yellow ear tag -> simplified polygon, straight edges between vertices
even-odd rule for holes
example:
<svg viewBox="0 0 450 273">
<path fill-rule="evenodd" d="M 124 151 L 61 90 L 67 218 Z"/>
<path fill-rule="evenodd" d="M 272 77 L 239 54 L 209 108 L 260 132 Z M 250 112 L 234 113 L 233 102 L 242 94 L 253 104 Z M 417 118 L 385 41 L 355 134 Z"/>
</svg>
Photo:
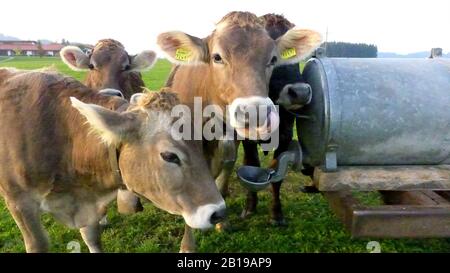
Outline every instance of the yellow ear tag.
<svg viewBox="0 0 450 273">
<path fill-rule="evenodd" d="M 189 50 L 181 48 L 178 48 L 175 53 L 175 59 L 181 61 L 188 61 L 191 55 L 191 52 Z"/>
<path fill-rule="evenodd" d="M 282 60 L 283 59 L 288 59 L 296 56 L 297 55 L 296 50 L 295 48 L 290 48 L 285 50 L 281 53 Z"/>
</svg>

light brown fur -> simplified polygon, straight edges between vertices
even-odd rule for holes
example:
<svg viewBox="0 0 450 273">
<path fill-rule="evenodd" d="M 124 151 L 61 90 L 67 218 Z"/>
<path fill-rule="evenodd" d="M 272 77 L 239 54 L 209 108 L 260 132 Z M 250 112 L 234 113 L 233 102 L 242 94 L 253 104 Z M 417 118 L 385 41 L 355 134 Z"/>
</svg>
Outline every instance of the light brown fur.
<svg viewBox="0 0 450 273">
<path fill-rule="evenodd" d="M 263 21 L 254 14 L 249 12 L 243 12 L 233 11 L 224 16 L 217 24 L 218 25 L 224 24 L 230 26 L 236 25 L 237 26 L 241 28 L 247 28 L 245 27 L 254 28 L 259 28 L 263 27 Z"/>
<path fill-rule="evenodd" d="M 16 71 L 0 69 L 0 122 L 4 129 L 0 135 L 0 192 L 23 235 L 27 252 L 40 252 L 48 250 L 48 239 L 40 221 L 40 214 L 47 211 L 60 221 L 71 227 L 79 228 L 91 252 L 101 251 L 98 222 L 105 214 L 108 203 L 113 200 L 122 184 L 118 184 L 108 159 L 108 146 L 100 141 L 98 134 L 115 134 L 119 142 L 115 143 L 119 158 L 119 165 L 125 186 L 130 190 L 150 200 L 162 209 L 185 216 L 195 212 L 196 208 L 206 204 L 223 202 L 210 174 L 204 171 L 206 163 L 199 152 L 201 143 L 173 140 L 168 132 L 157 122 L 153 123 L 154 117 L 170 117 L 169 109 L 178 102 L 174 94 L 162 93 L 145 93 L 139 108 L 118 97 L 107 96 L 94 92 L 74 79 L 54 73 Z M 180 166 L 164 161 L 160 154 L 168 151 L 177 154 L 183 159 Z M 96 134 L 89 133 L 93 127 Z M 119 108 L 125 112 L 115 112 Z"/>
<path fill-rule="evenodd" d="M 172 70 L 167 83 L 174 91 L 178 92 L 181 103 L 191 105 L 195 97 L 201 97 L 204 107 L 212 104 L 217 105 L 225 112 L 226 107 L 238 99 L 253 97 L 268 98 L 268 85 L 274 66 L 282 65 L 297 62 L 316 48 L 320 43 L 320 34 L 313 31 L 292 29 L 284 35 L 274 40 L 266 30 L 264 19 L 247 12 L 231 12 L 223 17 L 217 25 L 215 30 L 207 37 L 202 39 L 179 32 L 169 32 L 161 34 L 158 38 L 158 44 L 169 56 L 171 60 L 175 57 L 174 53 L 178 47 L 186 47 L 192 51 L 199 52 L 186 61 L 176 61 L 177 66 Z M 205 155 L 212 166 L 218 166 L 213 161 L 221 162 L 221 158 L 213 158 L 221 142 L 216 141 L 207 145 Z M 228 178 L 232 171 L 232 167 L 214 173 L 222 180 L 215 182 L 222 187 L 221 192 L 225 193 Z M 293 47 L 298 54 L 287 59 L 281 57 L 282 52 Z M 213 58 L 218 53 L 224 62 L 218 64 Z M 252 165 L 259 165 L 259 163 L 245 159 L 245 163 Z M 243 213 L 244 217 L 252 208 L 246 208 Z M 206 60 L 196 56 L 208 56 Z M 193 41 L 187 44 L 186 40 Z M 229 117 L 224 117 L 227 122 Z"/>
<path fill-rule="evenodd" d="M 133 94 L 141 92 L 145 86 L 139 71 L 135 71 L 135 67 L 138 66 L 136 56 L 130 56 L 124 47 L 122 43 L 113 39 L 103 39 L 98 41 L 89 55 L 79 52 L 74 53 L 65 49 L 61 50 L 61 57 L 72 69 L 89 70 L 86 76 L 84 83 L 89 87 L 97 91 L 109 88 L 118 90 L 122 92 L 126 99 L 130 99 Z M 144 52 L 139 55 L 145 56 Z M 155 53 L 148 51 L 147 53 Z M 141 69 L 146 69 L 146 66 Z"/>
</svg>

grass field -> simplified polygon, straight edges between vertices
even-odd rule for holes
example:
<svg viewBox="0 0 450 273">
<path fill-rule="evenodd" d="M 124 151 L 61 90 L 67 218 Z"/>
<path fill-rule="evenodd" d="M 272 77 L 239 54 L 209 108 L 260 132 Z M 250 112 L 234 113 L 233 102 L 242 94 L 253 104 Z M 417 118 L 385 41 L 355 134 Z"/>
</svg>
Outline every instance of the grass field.
<svg viewBox="0 0 450 273">
<path fill-rule="evenodd" d="M 369 241 L 375 240 L 380 243 L 382 252 L 450 252 L 450 239 L 436 239 L 414 240 L 408 239 L 396 240 L 352 239 L 344 230 L 342 225 L 329 209 L 328 205 L 320 194 L 308 195 L 299 192 L 299 186 L 310 183 L 310 179 L 291 171 L 284 182 L 282 189 L 282 199 L 285 213 L 288 223 L 288 227 L 273 227 L 269 224 L 270 192 L 266 191 L 259 194 L 260 200 L 257 213 L 249 219 L 242 220 L 238 217 L 244 204 L 245 193 L 234 174 L 231 183 L 231 196 L 226 200 L 229 211 L 229 219 L 234 229 L 225 233 L 219 233 L 213 230 L 205 232 L 196 231 L 196 235 L 199 252 L 368 252 L 366 246 Z M 146 203 L 144 212 L 130 216 L 122 216 L 117 213 L 113 203 L 107 213 L 110 224 L 105 228 L 102 237 L 105 252 L 178 252 L 183 232 L 183 222 L 181 217 L 170 215 L 156 208 L 151 203 Z M 24 248 L 20 232 L 0 197 L 0 252 L 23 252 Z M 49 215 L 43 215 L 43 221 L 49 233 L 53 252 L 67 252 L 67 243 L 74 240 L 81 243 L 83 252 L 87 252 L 78 230 L 71 230 L 54 221 Z M 24 69 L 35 69 L 47 66 L 53 66 L 61 72 L 82 80 L 85 73 L 71 71 L 57 58 L 34 58 L 22 57 L 2 62 L 0 58 L 0 66 L 14 67 Z M 146 85 L 154 91 L 162 86 L 170 69 L 170 64 L 166 61 L 162 60 L 150 71 L 143 74 Z M 380 202 L 376 194 L 359 194 L 359 198 L 366 204 L 376 204 Z M 266 166 L 271 156 L 261 157 Z M 240 151 L 238 162 L 242 162 L 242 151 Z"/>
</svg>

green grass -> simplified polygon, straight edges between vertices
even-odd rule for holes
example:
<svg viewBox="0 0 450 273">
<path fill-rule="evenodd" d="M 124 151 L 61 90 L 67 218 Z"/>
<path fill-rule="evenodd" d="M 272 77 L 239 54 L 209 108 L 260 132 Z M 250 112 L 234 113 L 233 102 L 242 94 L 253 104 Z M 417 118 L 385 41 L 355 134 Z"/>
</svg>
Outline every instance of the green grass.
<svg viewBox="0 0 450 273">
<path fill-rule="evenodd" d="M 213 230 L 205 232 L 196 231 L 196 235 L 199 252 L 368 252 L 366 244 L 373 239 L 353 239 L 347 234 L 342 225 L 329 209 L 328 205 L 320 194 L 308 195 L 299 193 L 300 186 L 311 183 L 310 179 L 291 171 L 282 186 L 282 198 L 285 214 L 289 225 L 285 227 L 272 227 L 269 223 L 269 212 L 271 200 L 270 192 L 267 190 L 259 194 L 260 199 L 257 213 L 249 219 L 242 220 L 238 217 L 245 202 L 245 193 L 234 174 L 231 180 L 231 196 L 226 200 L 229 210 L 229 218 L 233 228 L 231 232 L 219 233 Z M 118 215 L 114 204 L 111 204 L 108 214 L 109 224 L 103 232 L 102 239 L 105 252 L 177 252 L 183 233 L 183 222 L 181 217 L 173 216 L 158 209 L 146 202 L 144 212 L 129 216 Z M 450 252 L 450 239 L 428 239 L 422 240 L 403 239 L 399 240 L 379 240 L 382 252 Z M 20 232 L 0 198 L 0 252 L 23 252 L 24 248 Z M 50 216 L 44 215 L 43 221 L 49 233 L 52 243 L 51 252 L 69 252 L 66 248 L 68 242 L 75 240 L 82 243 L 81 237 L 77 230 L 71 230 L 56 222 Z M 84 73 L 70 71 L 58 58 L 35 58 L 22 57 L 4 62 L 0 62 L 0 66 L 7 66 L 28 69 L 34 69 L 53 65 L 60 71 L 82 80 Z M 153 69 L 143 74 L 145 82 L 150 89 L 155 90 L 162 86 L 170 69 L 170 64 L 166 61 L 159 61 Z M 376 204 L 380 202 L 377 194 L 361 194 L 357 195 L 366 204 Z M 267 166 L 271 156 L 261 156 L 263 164 Z M 238 162 L 242 162 L 242 150 L 240 150 Z M 87 251 L 86 247 L 81 243 L 83 252 Z"/>
<path fill-rule="evenodd" d="M 37 57 L 29 57 L 21 56 L 19 57 L 15 57 L 10 60 L 5 60 L 9 57 L 0 57 L 0 67 L 14 67 L 20 69 L 39 69 L 45 67 L 49 67 L 57 69 L 61 73 L 72 76 L 78 80 L 83 81 L 87 72 L 81 71 L 73 71 L 66 65 L 61 61 L 59 57 L 45 57 L 41 58 Z M 166 60 L 159 60 L 156 64 L 150 71 L 143 72 L 142 75 L 147 88 L 152 90 L 156 90 L 163 86 L 167 76 L 169 70 L 170 72 L 171 64 Z"/>
</svg>

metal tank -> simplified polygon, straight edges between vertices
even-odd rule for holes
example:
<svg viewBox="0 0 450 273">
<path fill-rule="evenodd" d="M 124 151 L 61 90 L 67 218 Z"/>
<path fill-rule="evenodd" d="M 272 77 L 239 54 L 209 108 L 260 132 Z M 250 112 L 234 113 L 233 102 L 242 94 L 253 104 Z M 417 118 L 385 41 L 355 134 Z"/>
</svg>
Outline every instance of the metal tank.
<svg viewBox="0 0 450 273">
<path fill-rule="evenodd" d="M 338 166 L 361 165 L 437 165 L 450 164 L 450 59 L 363 59 L 329 58 L 319 56 L 308 61 L 303 72 L 304 80 L 312 86 L 313 95 L 311 103 L 303 108 L 301 112 L 302 118 L 297 118 L 297 129 L 302 149 L 305 167 L 325 166 L 325 170 L 334 171 Z"/>
</svg>

